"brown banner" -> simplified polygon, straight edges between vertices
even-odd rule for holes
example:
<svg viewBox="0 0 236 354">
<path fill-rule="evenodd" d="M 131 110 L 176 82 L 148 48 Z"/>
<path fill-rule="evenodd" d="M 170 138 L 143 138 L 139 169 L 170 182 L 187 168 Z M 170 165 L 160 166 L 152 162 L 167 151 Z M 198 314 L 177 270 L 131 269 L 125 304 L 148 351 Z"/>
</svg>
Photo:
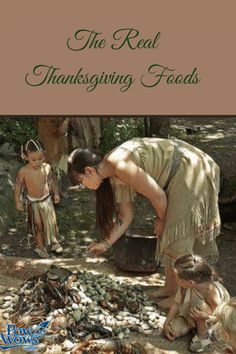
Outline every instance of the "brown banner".
<svg viewBox="0 0 236 354">
<path fill-rule="evenodd" d="M 235 67 L 236 59 L 235 43 L 236 33 L 235 19 L 236 7 L 235 0 L 225 2 L 213 0 L 196 2 L 184 1 L 150 1 L 146 2 L 128 1 L 72 1 L 68 2 L 55 0 L 43 2 L 28 0 L 17 1 L 9 0 L 1 3 L 0 21 L 1 55 L 0 77 L 1 93 L 1 105 L 0 114 L 5 115 L 60 115 L 64 114 L 87 115 L 236 115 L 235 93 L 236 71 Z"/>
</svg>

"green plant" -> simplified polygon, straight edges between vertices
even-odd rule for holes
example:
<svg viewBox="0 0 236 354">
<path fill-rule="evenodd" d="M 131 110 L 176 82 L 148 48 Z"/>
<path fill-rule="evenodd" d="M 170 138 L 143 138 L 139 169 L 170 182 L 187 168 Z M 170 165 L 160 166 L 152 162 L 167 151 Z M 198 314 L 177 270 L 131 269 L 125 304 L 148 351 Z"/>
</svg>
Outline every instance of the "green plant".
<svg viewBox="0 0 236 354">
<path fill-rule="evenodd" d="M 104 154 L 111 150 L 115 147 L 126 141 L 135 137 L 144 137 L 144 123 L 143 118 L 103 118 L 102 123 L 102 131 L 101 152 Z"/>
<path fill-rule="evenodd" d="M 8 142 L 11 145 L 13 145 L 15 150 L 18 151 L 21 144 L 22 144 L 30 138 L 34 139 L 35 138 L 37 137 L 37 131 L 35 127 L 31 118 L 29 117 L 0 117 L 0 143 Z"/>
</svg>

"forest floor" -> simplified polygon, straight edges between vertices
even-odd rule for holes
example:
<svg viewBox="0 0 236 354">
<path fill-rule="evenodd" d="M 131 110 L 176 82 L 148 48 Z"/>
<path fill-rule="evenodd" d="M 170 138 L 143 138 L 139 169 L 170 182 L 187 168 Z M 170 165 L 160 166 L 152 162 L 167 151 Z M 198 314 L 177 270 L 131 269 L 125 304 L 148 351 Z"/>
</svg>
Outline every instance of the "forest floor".
<svg viewBox="0 0 236 354">
<path fill-rule="evenodd" d="M 127 283 L 138 283 L 147 291 L 154 289 L 163 284 L 163 268 L 159 268 L 155 274 L 142 274 L 125 272 L 116 267 L 115 260 L 111 250 L 105 255 L 101 257 L 92 257 L 86 253 L 87 246 L 96 239 L 95 224 L 95 200 L 94 193 L 81 187 L 69 187 L 66 193 L 68 199 L 62 199 L 60 203 L 56 208 L 61 241 L 64 250 L 61 256 L 52 256 L 47 260 L 39 259 L 33 250 L 33 241 L 27 239 L 26 232 L 25 215 L 20 213 L 16 223 L 9 229 L 7 234 L 1 238 L 1 253 L 0 262 L 7 266 L 1 267 L 0 276 L 0 290 L 4 291 L 5 287 L 20 287 L 23 280 L 46 269 L 52 264 L 73 269 L 94 270 L 108 275 L 112 274 Z M 198 142 L 202 148 L 207 147 L 214 150 L 214 146 L 219 145 L 223 148 L 236 151 L 236 118 L 230 119 L 226 122 L 219 119 L 218 124 L 216 118 L 200 118 L 188 120 L 180 118 L 172 123 L 175 130 L 176 126 L 180 132 L 190 126 L 193 130 L 189 136 L 189 142 Z M 232 296 L 236 296 L 236 259 L 235 255 L 236 247 L 236 218 L 230 222 L 223 224 L 221 234 L 218 240 L 218 244 L 220 255 L 217 268 L 220 276 Z M 173 343 L 168 342 L 159 332 L 148 336 L 137 334 L 129 339 L 138 341 L 148 348 L 150 354 L 158 353 L 179 354 L 189 353 L 187 349 L 190 336 L 186 336 Z M 136 203 L 136 212 L 133 224 L 137 227 L 148 228 L 153 227 L 154 213 L 148 202 L 142 198 L 138 197 Z M 216 343 L 209 349 L 208 353 L 217 354 L 222 353 L 222 346 Z"/>
</svg>

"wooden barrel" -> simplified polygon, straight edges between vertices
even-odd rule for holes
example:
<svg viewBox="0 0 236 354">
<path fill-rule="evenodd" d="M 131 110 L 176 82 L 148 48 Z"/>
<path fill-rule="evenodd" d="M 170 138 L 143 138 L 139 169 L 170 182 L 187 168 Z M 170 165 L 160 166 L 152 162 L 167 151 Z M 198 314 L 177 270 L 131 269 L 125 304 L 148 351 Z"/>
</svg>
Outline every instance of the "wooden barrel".
<svg viewBox="0 0 236 354">
<path fill-rule="evenodd" d="M 158 240 L 151 230 L 143 229 L 139 229 L 130 230 L 120 237 L 113 246 L 114 258 L 116 266 L 123 270 L 135 272 L 155 272 L 158 265 L 156 259 L 156 255 L 158 244 Z"/>
</svg>

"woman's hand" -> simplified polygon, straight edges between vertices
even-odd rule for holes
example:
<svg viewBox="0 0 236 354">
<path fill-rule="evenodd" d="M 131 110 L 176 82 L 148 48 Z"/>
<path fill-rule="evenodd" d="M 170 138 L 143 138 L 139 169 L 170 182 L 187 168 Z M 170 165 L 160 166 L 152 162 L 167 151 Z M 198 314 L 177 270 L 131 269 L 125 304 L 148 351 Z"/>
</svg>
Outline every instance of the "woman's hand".
<svg viewBox="0 0 236 354">
<path fill-rule="evenodd" d="M 174 341 L 176 337 L 174 332 L 170 324 L 169 324 L 165 322 L 164 324 L 163 331 L 164 329 L 164 333 L 167 339 L 171 341 Z"/>
<path fill-rule="evenodd" d="M 108 248 L 105 243 L 101 242 L 95 242 L 91 244 L 90 244 L 87 249 L 89 252 L 95 255 L 98 255 L 104 253 L 108 250 Z"/>
<path fill-rule="evenodd" d="M 164 230 L 165 225 L 165 221 L 163 220 L 158 219 L 160 218 L 156 218 L 155 222 L 154 233 L 159 239 L 162 235 Z"/>
</svg>

